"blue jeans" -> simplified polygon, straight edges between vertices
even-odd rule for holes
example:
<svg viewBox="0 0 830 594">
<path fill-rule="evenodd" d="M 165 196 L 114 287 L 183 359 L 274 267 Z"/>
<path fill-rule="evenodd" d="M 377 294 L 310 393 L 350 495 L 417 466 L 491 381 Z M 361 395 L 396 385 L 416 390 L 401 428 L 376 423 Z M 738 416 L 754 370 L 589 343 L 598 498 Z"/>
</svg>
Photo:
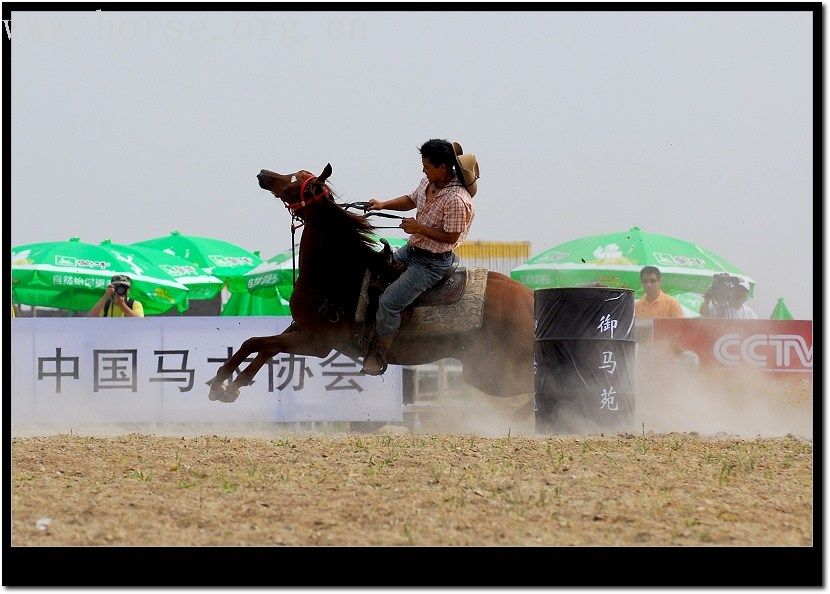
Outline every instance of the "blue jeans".
<svg viewBox="0 0 830 594">
<path fill-rule="evenodd" d="M 430 258 L 417 255 L 408 243 L 398 249 L 394 255 L 396 259 L 407 264 L 407 268 L 398 279 L 391 283 L 381 295 L 376 316 L 376 333 L 381 338 L 389 335 L 397 331 L 401 323 L 401 312 L 426 290 L 434 286 L 456 262 L 457 257 L 452 251 L 439 258 Z"/>
</svg>

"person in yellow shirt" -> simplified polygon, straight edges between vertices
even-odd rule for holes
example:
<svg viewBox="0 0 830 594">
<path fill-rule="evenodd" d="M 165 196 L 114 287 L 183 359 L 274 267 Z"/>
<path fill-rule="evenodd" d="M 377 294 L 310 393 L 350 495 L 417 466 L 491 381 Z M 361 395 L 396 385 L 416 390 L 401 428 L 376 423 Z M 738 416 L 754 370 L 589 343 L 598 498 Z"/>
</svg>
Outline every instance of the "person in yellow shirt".
<svg viewBox="0 0 830 594">
<path fill-rule="evenodd" d="M 656 266 L 645 266 L 640 273 L 641 283 L 645 291 L 644 297 L 635 301 L 635 319 L 655 318 L 659 317 L 666 318 L 684 318 L 682 308 L 677 300 L 661 291 L 661 272 Z"/>
<path fill-rule="evenodd" d="M 104 294 L 94 306 L 89 310 L 88 315 L 91 317 L 144 317 L 143 305 L 138 301 L 132 299 L 128 296 L 131 285 L 131 278 L 126 275 L 117 274 L 111 277 L 111 281 Z"/>
</svg>

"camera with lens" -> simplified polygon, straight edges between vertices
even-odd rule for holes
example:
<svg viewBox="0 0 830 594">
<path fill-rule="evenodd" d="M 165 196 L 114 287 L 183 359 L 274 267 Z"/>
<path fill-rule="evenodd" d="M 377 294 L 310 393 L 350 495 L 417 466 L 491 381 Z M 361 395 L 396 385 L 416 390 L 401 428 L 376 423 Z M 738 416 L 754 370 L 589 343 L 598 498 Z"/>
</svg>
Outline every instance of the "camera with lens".
<svg viewBox="0 0 830 594">
<path fill-rule="evenodd" d="M 127 294 L 129 286 L 125 284 L 115 284 L 114 287 L 115 293 L 123 297 Z"/>
<path fill-rule="evenodd" d="M 716 301 L 724 302 L 728 300 L 731 289 L 738 283 L 740 279 L 727 273 L 718 273 L 713 276 L 713 281 L 710 290 L 713 300 Z"/>
</svg>

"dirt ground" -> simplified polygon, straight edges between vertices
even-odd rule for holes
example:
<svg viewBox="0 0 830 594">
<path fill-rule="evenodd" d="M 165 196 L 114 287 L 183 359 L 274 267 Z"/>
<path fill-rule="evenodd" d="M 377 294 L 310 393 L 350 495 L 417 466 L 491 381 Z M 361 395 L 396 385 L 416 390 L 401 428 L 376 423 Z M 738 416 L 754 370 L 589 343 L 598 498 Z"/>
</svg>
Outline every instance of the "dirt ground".
<svg viewBox="0 0 830 594">
<path fill-rule="evenodd" d="M 694 432 L 575 437 L 408 433 L 389 432 L 366 434 L 282 434 L 269 437 L 140 435 L 83 436 L 66 434 L 15 437 L 12 442 L 12 545 L 17 546 L 62 545 L 727 545 L 813 545 L 813 440 L 800 437 L 705 437 Z"/>
</svg>

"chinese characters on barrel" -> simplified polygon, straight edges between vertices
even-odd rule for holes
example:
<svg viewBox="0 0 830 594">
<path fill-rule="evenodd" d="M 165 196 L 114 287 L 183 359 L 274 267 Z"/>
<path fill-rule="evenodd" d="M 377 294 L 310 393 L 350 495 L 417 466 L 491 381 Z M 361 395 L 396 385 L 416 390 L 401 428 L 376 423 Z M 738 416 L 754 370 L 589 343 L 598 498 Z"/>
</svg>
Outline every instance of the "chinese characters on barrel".
<svg viewBox="0 0 830 594">
<path fill-rule="evenodd" d="M 600 409 L 606 408 L 612 411 L 618 411 L 619 405 L 615 400 L 616 393 L 612 384 L 609 388 L 603 388 L 600 397 Z M 609 374 L 613 376 L 618 363 L 614 360 L 614 355 L 613 351 L 603 351 L 601 354 L 601 360 L 598 369 L 603 369 Z M 613 334 L 618 324 L 617 320 L 611 318 L 611 314 L 606 314 L 600 318 L 600 322 L 597 328 L 600 332 L 610 332 L 610 336 L 613 340 Z"/>
<path fill-rule="evenodd" d="M 611 314 L 607 314 L 602 316 L 600 320 L 600 324 L 596 328 L 601 332 L 605 332 L 610 330 L 610 338 L 613 339 L 614 337 L 614 332 L 619 322 L 615 319 L 611 319 Z"/>
</svg>

